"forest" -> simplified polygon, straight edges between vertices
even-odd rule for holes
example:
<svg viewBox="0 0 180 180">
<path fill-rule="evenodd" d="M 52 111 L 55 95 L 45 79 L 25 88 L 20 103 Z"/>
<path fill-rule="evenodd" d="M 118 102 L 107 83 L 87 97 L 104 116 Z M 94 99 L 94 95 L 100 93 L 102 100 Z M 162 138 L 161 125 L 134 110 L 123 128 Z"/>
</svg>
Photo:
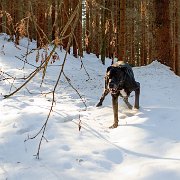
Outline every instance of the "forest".
<svg viewBox="0 0 180 180">
<path fill-rule="evenodd" d="M 180 75 L 180 30 L 179 26 L 180 22 L 180 0 L 138 0 L 134 1 L 128 0 L 46 0 L 42 1 L 30 0 L 1 0 L 0 5 L 0 33 L 7 33 L 16 44 L 18 44 L 19 39 L 25 36 L 32 40 L 37 40 L 37 47 L 39 48 L 46 47 L 48 43 L 53 43 L 67 49 L 69 39 L 70 41 L 70 45 L 67 51 L 70 51 L 70 47 L 73 47 L 73 53 L 75 57 L 83 56 L 83 52 L 96 54 L 97 57 L 101 59 L 102 63 L 105 64 L 105 58 L 109 56 L 112 60 L 116 59 L 125 61 L 134 66 L 140 66 L 150 64 L 153 60 L 157 60 L 162 63 L 170 67 L 175 73 Z"/>
<path fill-rule="evenodd" d="M 180 0 L 0 0 L 0 180 L 61 180 L 110 180 L 170 180 L 180 180 L 180 120 L 180 98 L 179 94 L 180 88 Z"/>
</svg>

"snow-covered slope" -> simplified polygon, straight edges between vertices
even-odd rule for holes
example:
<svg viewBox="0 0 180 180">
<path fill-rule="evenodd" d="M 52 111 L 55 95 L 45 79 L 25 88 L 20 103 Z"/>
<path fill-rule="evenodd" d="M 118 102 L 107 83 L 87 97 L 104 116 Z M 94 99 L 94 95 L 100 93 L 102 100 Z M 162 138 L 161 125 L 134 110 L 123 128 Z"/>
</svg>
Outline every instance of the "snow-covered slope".
<svg viewBox="0 0 180 180">
<path fill-rule="evenodd" d="M 167 179 L 176 180 L 180 179 L 180 129 L 180 78 L 170 71 L 169 68 L 155 61 L 150 65 L 143 67 L 137 67 L 133 68 L 136 79 L 141 83 L 140 110 L 128 110 L 120 98 L 119 101 L 119 126 L 115 129 L 108 128 L 113 122 L 111 99 L 110 95 L 106 98 L 102 107 L 96 108 L 95 106 L 99 99 L 102 93 L 104 84 L 104 73 L 111 62 L 108 58 L 104 67 L 94 55 L 85 55 L 82 60 L 86 69 L 90 76 L 90 80 L 82 67 L 80 59 L 75 59 L 72 55 L 68 55 L 65 67 L 65 73 L 71 80 L 72 85 L 76 88 L 86 102 L 87 110 L 78 95 L 67 82 L 63 76 L 56 91 L 56 103 L 52 114 L 49 120 L 45 136 L 48 141 L 43 140 L 40 153 L 40 160 L 35 159 L 34 155 L 37 151 L 40 135 L 35 139 L 24 142 L 27 137 L 35 135 L 40 129 L 45 121 L 51 105 L 52 94 L 45 96 L 40 92 L 48 92 L 52 90 L 58 76 L 64 56 L 64 52 L 57 50 L 60 60 L 48 67 L 46 78 L 42 87 L 40 88 L 42 73 L 38 74 L 24 89 L 8 99 L 3 99 L 3 95 L 7 94 L 23 83 L 23 80 L 17 80 L 14 84 L 15 87 L 11 86 L 12 78 L 2 82 L 3 76 L 9 77 L 1 72 L 0 81 L 0 179 L 17 180 L 30 180 L 34 179 L 41 180 L 48 179 L 57 180 L 61 179 L 66 180 L 78 180 L 83 179 L 94 180 L 98 179 L 129 180 L 154 180 Z M 23 59 L 23 55 L 27 50 L 26 46 L 27 42 L 25 38 L 20 42 L 20 46 L 15 47 L 13 43 L 5 40 L 6 35 L 0 35 L 0 70 L 18 78 L 27 75 L 35 68 L 27 64 L 23 69 L 24 63 L 14 56 L 17 56 Z M 37 66 L 35 61 L 36 57 L 36 51 L 28 56 L 28 62 Z M 82 127 L 80 133 L 78 129 L 79 117 L 80 117 Z M 130 102 L 134 103 L 134 93 L 130 98 Z M 31 43 L 29 48 L 35 48 L 35 44 Z M 39 52 L 42 54 L 43 50 Z"/>
</svg>

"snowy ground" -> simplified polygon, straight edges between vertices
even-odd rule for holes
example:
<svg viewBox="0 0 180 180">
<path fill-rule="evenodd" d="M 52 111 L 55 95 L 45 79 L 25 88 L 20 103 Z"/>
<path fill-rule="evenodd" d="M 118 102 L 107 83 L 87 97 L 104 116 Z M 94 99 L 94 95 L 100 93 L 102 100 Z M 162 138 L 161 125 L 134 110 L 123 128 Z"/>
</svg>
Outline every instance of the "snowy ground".
<svg viewBox="0 0 180 180">
<path fill-rule="evenodd" d="M 108 65 L 111 63 L 109 59 L 106 66 L 101 65 L 100 60 L 96 59 L 95 55 L 84 55 L 83 62 L 91 78 L 90 80 L 82 67 L 80 59 L 75 59 L 72 55 L 68 55 L 65 67 L 65 73 L 71 80 L 72 85 L 76 88 L 83 97 L 87 105 L 87 110 L 77 94 L 66 81 L 63 77 L 61 80 L 56 93 L 56 104 L 48 125 L 45 135 L 48 142 L 44 140 L 41 148 L 39 161 L 33 155 L 37 153 L 39 138 L 24 142 L 27 137 L 35 135 L 41 127 L 46 119 L 51 103 L 52 95 L 45 96 L 41 95 L 41 91 L 46 92 L 51 91 L 57 78 L 61 66 L 48 66 L 47 75 L 43 86 L 40 88 L 42 72 L 36 77 L 22 90 L 11 98 L 3 99 L 3 95 L 7 94 L 22 84 L 23 80 L 14 81 L 14 88 L 9 84 L 12 80 L 4 81 L 0 80 L 0 180 L 50 180 L 78 180 L 82 179 L 93 180 L 99 179 L 126 180 L 176 180 L 180 179 L 180 105 L 180 78 L 173 73 L 165 66 L 155 61 L 151 64 L 145 67 L 140 67 L 133 68 L 136 79 L 141 83 L 140 110 L 128 110 L 120 98 L 119 103 L 120 103 L 119 112 L 119 124 L 118 128 L 112 130 L 107 128 L 113 123 L 113 118 L 110 95 L 106 98 L 102 107 L 96 108 L 95 106 L 99 99 L 103 90 L 104 80 L 104 74 Z M 11 42 L 7 42 L 4 35 L 0 35 L 0 69 L 4 72 L 16 76 L 16 78 L 28 75 L 35 68 L 26 64 L 24 70 L 22 61 L 18 60 L 15 56 L 21 57 L 27 51 L 26 46 L 26 40 L 22 40 L 17 49 Z M 28 56 L 28 62 L 38 65 L 35 62 L 36 53 L 33 53 Z M 59 65 L 63 62 L 64 52 L 57 51 L 61 59 L 52 65 Z M 79 115 L 82 122 L 82 128 L 80 133 L 78 129 Z M 0 78 L 1 79 L 8 76 L 1 73 Z M 134 100 L 133 92 L 130 101 L 132 104 Z M 30 48 L 36 47 L 31 43 Z M 32 93 L 30 94 L 27 89 Z"/>
</svg>

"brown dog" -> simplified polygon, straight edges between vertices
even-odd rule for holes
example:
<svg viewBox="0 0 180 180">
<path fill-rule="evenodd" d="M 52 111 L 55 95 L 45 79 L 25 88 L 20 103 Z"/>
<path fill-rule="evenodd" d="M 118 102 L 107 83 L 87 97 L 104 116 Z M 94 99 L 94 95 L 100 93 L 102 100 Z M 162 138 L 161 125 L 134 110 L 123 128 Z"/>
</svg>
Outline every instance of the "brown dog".
<svg viewBox="0 0 180 180">
<path fill-rule="evenodd" d="M 97 107 L 102 105 L 103 100 L 104 101 L 106 94 L 107 96 L 110 91 L 112 98 L 112 102 L 114 117 L 114 122 L 112 126 L 109 127 L 112 128 L 116 128 L 118 125 L 118 97 L 121 96 L 128 107 L 130 109 L 132 109 L 132 105 L 129 103 L 128 98 L 131 92 L 134 91 L 135 91 L 135 102 L 134 107 L 138 109 L 139 109 L 139 103 L 140 87 L 140 83 L 135 81 L 134 74 L 130 65 L 121 61 L 118 61 L 118 62 L 114 64 L 107 68 L 105 79 L 105 88 L 103 93 L 98 104 L 96 105 Z"/>
</svg>

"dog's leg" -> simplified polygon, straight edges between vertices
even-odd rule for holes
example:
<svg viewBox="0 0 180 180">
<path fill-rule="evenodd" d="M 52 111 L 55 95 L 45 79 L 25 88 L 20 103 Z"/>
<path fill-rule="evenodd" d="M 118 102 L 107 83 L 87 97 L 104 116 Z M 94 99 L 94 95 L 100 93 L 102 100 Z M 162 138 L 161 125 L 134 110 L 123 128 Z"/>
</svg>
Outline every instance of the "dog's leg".
<svg viewBox="0 0 180 180">
<path fill-rule="evenodd" d="M 95 106 L 97 107 L 102 106 L 102 104 L 105 98 L 105 96 L 107 96 L 109 92 L 109 90 L 105 89 L 97 105 Z"/>
<path fill-rule="evenodd" d="M 114 117 L 114 124 L 108 128 L 116 128 L 118 125 L 118 96 L 112 96 L 112 102 Z"/>
<path fill-rule="evenodd" d="M 137 82 L 138 88 L 135 89 L 135 103 L 134 107 L 138 109 L 139 109 L 139 103 L 140 89 L 140 84 L 141 83 Z"/>
<path fill-rule="evenodd" d="M 129 97 L 124 97 L 123 100 L 129 109 L 132 109 L 133 106 L 129 103 L 128 98 Z"/>
</svg>

